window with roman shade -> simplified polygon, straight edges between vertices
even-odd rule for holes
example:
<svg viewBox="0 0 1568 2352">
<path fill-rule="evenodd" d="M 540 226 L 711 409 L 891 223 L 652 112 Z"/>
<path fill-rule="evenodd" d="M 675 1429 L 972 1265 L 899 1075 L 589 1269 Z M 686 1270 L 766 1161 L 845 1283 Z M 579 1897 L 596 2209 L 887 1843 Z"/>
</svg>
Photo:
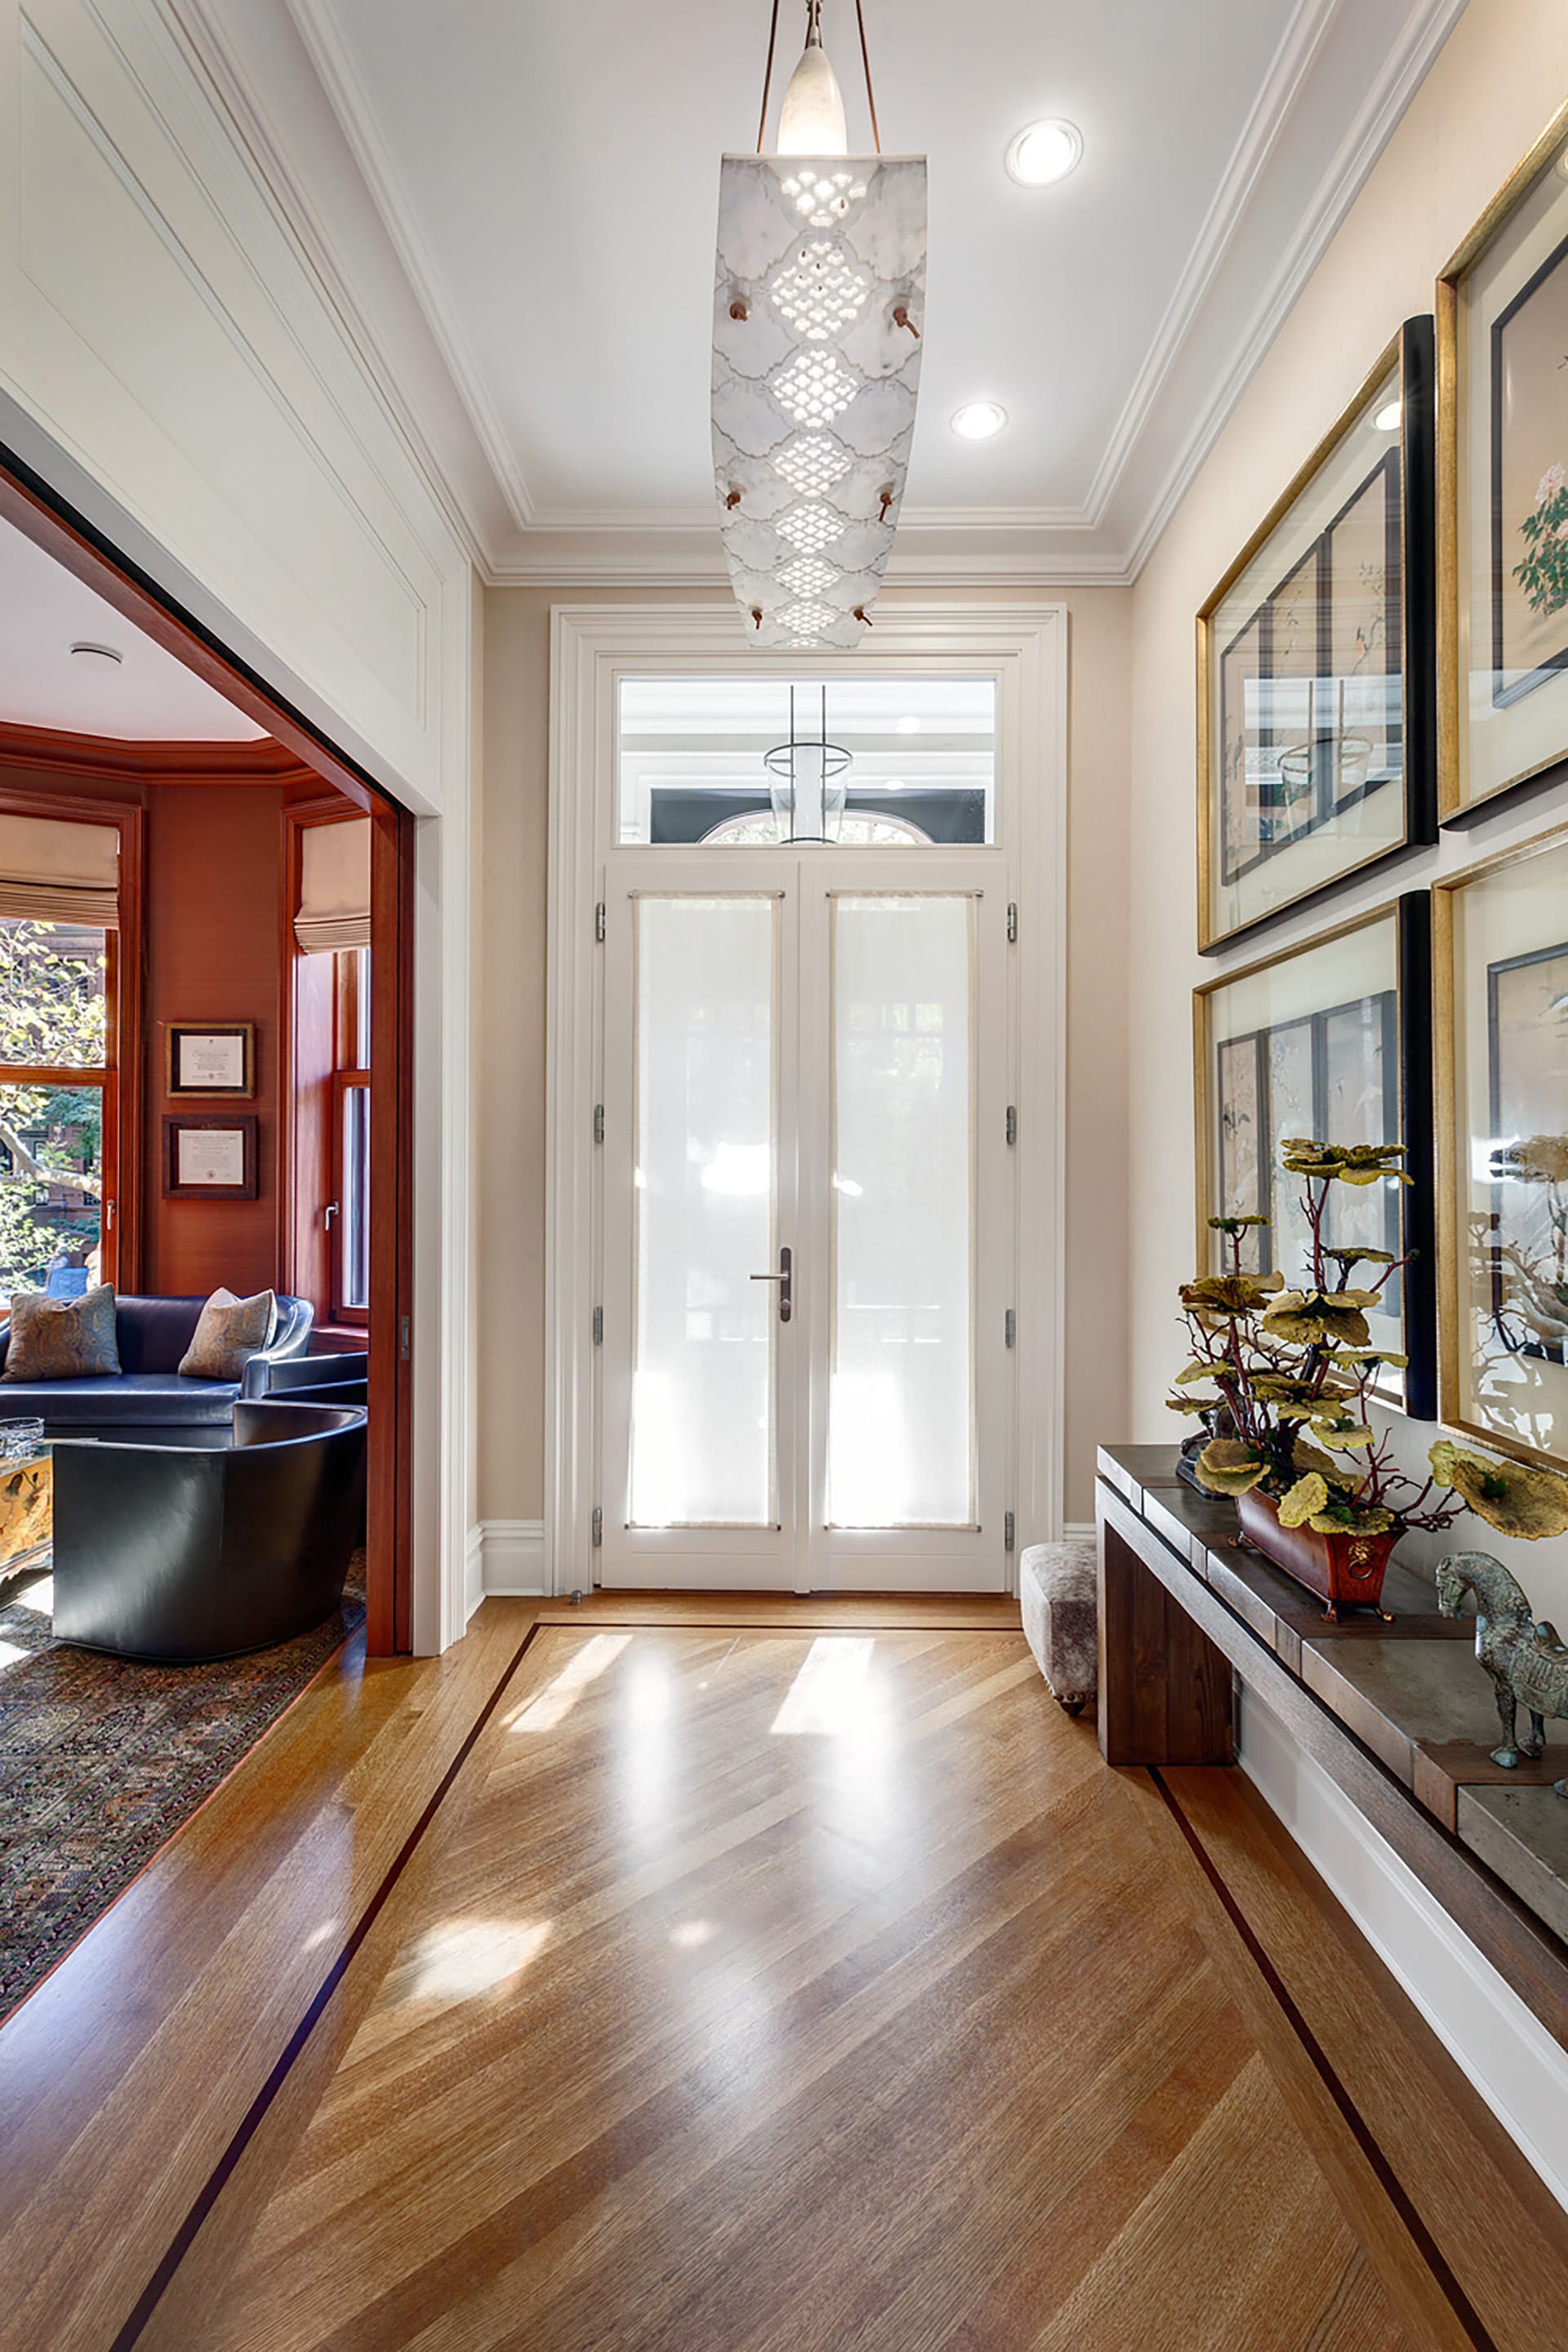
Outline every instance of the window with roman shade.
<svg viewBox="0 0 1568 2352">
<path fill-rule="evenodd" d="M 0 814 L 0 918 L 39 922 L 81 924 L 106 930 L 118 927 L 120 835 L 117 825 L 22 814 Z"/>
<path fill-rule="evenodd" d="M 301 950 L 311 954 L 367 948 L 370 943 L 371 823 L 367 817 L 315 824 L 304 828 L 300 847 L 300 903 L 295 915 L 295 936 Z"/>
</svg>

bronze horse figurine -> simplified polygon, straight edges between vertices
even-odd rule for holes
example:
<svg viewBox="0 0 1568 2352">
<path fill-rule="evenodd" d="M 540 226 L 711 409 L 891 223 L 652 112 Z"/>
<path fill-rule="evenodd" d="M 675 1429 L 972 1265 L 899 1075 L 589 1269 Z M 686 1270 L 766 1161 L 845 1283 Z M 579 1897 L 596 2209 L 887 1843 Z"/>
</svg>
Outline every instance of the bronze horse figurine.
<svg viewBox="0 0 1568 2352">
<path fill-rule="evenodd" d="M 1545 1717 L 1568 1718 L 1568 1649 L 1551 1622 L 1535 1622 L 1527 1595 L 1507 1568 L 1488 1554 L 1469 1551 L 1440 1561 L 1436 1570 L 1437 1599 L 1444 1616 L 1461 1617 L 1465 1591 L 1473 1592 L 1477 1603 L 1475 1655 L 1491 1678 L 1503 1740 L 1491 1753 L 1492 1760 L 1503 1768 L 1516 1767 L 1522 1758 L 1540 1759 L 1545 1748 Z M 1515 1729 L 1518 1706 L 1524 1706 L 1530 1719 L 1530 1736 L 1520 1741 Z M 1568 1798 L 1568 1778 L 1554 1783 L 1558 1794 Z"/>
</svg>

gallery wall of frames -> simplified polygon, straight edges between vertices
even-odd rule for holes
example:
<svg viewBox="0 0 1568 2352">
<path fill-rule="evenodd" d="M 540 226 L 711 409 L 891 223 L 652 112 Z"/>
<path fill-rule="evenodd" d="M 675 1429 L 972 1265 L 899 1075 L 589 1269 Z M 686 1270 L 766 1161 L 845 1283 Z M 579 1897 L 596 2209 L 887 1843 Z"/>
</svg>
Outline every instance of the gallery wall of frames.
<svg viewBox="0 0 1568 2352">
<path fill-rule="evenodd" d="M 1525 1460 L 1568 1468 L 1568 106 L 1500 191 L 1436 282 L 1433 314 L 1404 321 L 1356 396 L 1241 551 L 1198 614 L 1198 946 L 1222 962 L 1194 996 L 1199 1263 L 1217 1271 L 1221 1244 L 1209 1218 L 1268 1216 L 1246 1240 L 1297 1282 L 1307 1265 L 1300 1212 L 1274 1172 L 1286 1137 L 1404 1145 L 1412 1182 L 1349 1191 L 1337 1243 L 1404 1259 L 1381 1297 L 1373 1340 L 1390 1353 L 1384 1400 L 1418 1419 L 1441 1419 Z M 1540 816 L 1526 836 L 1417 890 L 1400 873 L 1413 854 L 1503 809 Z M 1368 911 L 1363 884 L 1375 873 L 1388 887 Z M 1269 948 L 1268 934 L 1289 915 L 1291 943 Z M 1357 884 L 1353 919 L 1333 900 Z"/>
</svg>

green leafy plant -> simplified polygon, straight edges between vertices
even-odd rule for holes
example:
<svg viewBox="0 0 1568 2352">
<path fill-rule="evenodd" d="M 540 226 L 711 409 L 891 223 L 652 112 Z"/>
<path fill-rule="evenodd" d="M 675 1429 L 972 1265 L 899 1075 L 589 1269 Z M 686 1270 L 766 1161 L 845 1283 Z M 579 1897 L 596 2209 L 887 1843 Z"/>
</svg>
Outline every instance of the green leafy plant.
<svg viewBox="0 0 1568 2352">
<path fill-rule="evenodd" d="M 1407 1360 L 1373 1346 L 1367 1317 L 1389 1282 L 1408 1262 L 1377 1248 L 1331 1246 L 1325 1237 L 1332 1187 L 1411 1181 L 1398 1165 L 1404 1147 L 1335 1144 L 1292 1139 L 1282 1145 L 1281 1166 L 1303 1181 L 1301 1205 L 1310 1233 L 1310 1280 L 1288 1288 L 1280 1273 L 1246 1274 L 1240 1262 L 1247 1234 L 1268 1221 L 1258 1217 L 1214 1217 L 1209 1225 L 1226 1237 L 1230 1263 L 1224 1272 L 1194 1277 L 1180 1292 L 1191 1348 L 1190 1360 L 1176 1376 L 1171 1408 L 1228 1433 L 1212 1436 L 1197 1458 L 1196 1476 L 1211 1492 L 1235 1496 L 1259 1489 L 1276 1503 L 1281 1525 L 1334 1535 L 1447 1529 L 1468 1509 L 1503 1533 L 1532 1538 L 1568 1532 L 1568 1482 L 1546 1471 L 1476 1454 L 1441 1439 L 1430 1448 L 1430 1475 L 1421 1483 L 1403 1471 L 1372 1423 L 1370 1406 L 1380 1371 Z"/>
<path fill-rule="evenodd" d="M 1550 616 L 1568 604 L 1568 468 L 1554 463 L 1538 483 L 1534 506 L 1519 527 L 1527 552 L 1512 572 L 1533 611 Z"/>
</svg>

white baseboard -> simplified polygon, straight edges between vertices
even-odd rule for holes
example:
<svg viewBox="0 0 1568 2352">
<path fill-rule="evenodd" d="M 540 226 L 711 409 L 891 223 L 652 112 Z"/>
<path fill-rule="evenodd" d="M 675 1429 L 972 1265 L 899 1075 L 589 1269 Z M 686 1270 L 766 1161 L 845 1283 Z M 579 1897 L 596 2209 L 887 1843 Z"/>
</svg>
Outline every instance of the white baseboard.
<svg viewBox="0 0 1568 2352">
<path fill-rule="evenodd" d="M 1288 1729 L 1250 1691 L 1243 1690 L 1237 1760 L 1560 2203 L 1568 2209 L 1568 2056 L 1498 1972 Z"/>
<path fill-rule="evenodd" d="M 479 1529 L 481 1562 L 481 1596 L 542 1597 L 544 1593 L 544 1531 L 542 1519 L 494 1519 L 482 1522 Z"/>
<path fill-rule="evenodd" d="M 1086 1540 L 1092 1542 L 1097 1540 L 1097 1524 L 1093 1521 L 1084 1523 L 1067 1523 L 1063 1525 L 1062 1537 L 1064 1541 Z"/>
<path fill-rule="evenodd" d="M 470 1620 L 484 1597 L 482 1553 L 483 1549 L 483 1527 L 477 1523 L 468 1528 L 465 1543 L 464 1566 L 464 1624 Z"/>
</svg>

